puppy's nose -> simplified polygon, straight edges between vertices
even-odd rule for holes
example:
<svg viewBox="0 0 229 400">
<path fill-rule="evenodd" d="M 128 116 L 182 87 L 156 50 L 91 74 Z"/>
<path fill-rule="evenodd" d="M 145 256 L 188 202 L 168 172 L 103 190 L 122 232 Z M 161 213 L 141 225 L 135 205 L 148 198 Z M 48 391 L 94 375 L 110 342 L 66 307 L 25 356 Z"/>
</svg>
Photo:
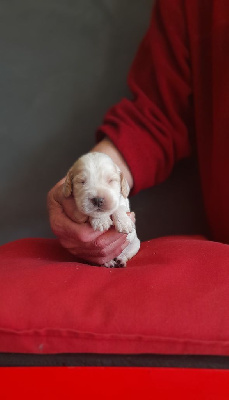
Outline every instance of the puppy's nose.
<svg viewBox="0 0 229 400">
<path fill-rule="evenodd" d="M 99 197 L 95 197 L 91 199 L 92 204 L 95 206 L 100 207 L 102 206 L 104 202 L 104 198 Z"/>
</svg>

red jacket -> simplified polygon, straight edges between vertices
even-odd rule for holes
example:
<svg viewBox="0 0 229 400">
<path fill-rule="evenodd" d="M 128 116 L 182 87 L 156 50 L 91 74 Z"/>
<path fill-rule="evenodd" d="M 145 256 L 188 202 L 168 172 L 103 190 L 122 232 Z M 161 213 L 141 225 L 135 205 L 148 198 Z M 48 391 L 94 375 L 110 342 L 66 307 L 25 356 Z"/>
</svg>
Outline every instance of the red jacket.
<svg viewBox="0 0 229 400">
<path fill-rule="evenodd" d="M 190 135 L 195 134 L 204 199 L 213 239 L 229 243 L 229 186 L 228 182 L 229 166 L 229 0 L 158 0 L 155 5 L 150 26 L 140 46 L 129 74 L 128 84 L 134 96 L 131 100 L 123 99 L 106 114 L 104 122 L 97 132 L 100 138 L 102 133 L 108 135 L 127 161 L 134 178 L 134 193 L 163 181 L 168 177 L 176 161 L 190 154 Z"/>
</svg>

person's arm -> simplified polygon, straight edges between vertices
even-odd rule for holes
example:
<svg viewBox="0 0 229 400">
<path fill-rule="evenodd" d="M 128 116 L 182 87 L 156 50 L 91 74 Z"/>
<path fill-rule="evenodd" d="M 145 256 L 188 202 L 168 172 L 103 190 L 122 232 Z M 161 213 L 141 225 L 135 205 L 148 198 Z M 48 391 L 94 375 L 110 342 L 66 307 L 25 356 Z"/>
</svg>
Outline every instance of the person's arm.
<svg viewBox="0 0 229 400">
<path fill-rule="evenodd" d="M 190 154 L 189 129 L 193 119 L 191 101 L 192 90 L 190 64 L 190 54 L 189 50 L 184 0 L 157 0 L 154 7 L 150 26 L 139 48 L 129 74 L 128 84 L 132 93 L 132 99 L 125 98 L 109 110 L 105 116 L 103 124 L 98 128 L 97 137 L 99 141 L 105 136 L 110 138 L 116 148 L 123 156 L 133 178 L 133 188 L 132 193 L 159 183 L 165 180 L 171 172 L 175 162 Z"/>
</svg>

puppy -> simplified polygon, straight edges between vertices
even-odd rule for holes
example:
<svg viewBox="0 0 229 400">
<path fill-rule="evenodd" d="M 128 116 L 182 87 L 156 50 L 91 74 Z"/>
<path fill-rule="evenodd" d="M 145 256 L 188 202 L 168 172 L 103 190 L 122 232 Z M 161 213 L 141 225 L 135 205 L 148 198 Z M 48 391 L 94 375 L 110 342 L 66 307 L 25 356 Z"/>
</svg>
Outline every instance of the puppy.
<svg viewBox="0 0 229 400">
<path fill-rule="evenodd" d="M 140 247 L 140 242 L 136 234 L 135 225 L 127 214 L 130 210 L 128 197 L 129 193 L 129 185 L 120 170 L 110 157 L 103 153 L 93 152 L 85 155 L 79 158 L 70 169 L 67 174 L 63 189 L 64 196 L 68 197 L 73 194 L 77 209 L 75 216 L 77 222 L 81 223 L 89 221 L 94 230 L 107 231 L 113 224 L 117 231 L 122 233 L 126 233 L 129 244 L 117 258 L 104 264 L 105 267 L 125 267 L 127 261 L 137 253 Z"/>
</svg>

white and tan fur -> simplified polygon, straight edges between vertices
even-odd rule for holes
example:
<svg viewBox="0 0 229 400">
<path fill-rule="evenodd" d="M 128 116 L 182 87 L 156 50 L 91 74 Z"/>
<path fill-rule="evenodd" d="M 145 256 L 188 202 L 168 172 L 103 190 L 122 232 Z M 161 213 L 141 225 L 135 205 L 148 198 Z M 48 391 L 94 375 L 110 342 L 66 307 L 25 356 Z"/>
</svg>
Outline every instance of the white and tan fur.
<svg viewBox="0 0 229 400">
<path fill-rule="evenodd" d="M 129 244 L 117 258 L 106 263 L 104 266 L 109 267 L 120 267 L 125 266 L 127 261 L 137 253 L 140 247 L 140 242 L 136 234 L 135 226 L 131 219 L 127 214 L 130 210 L 128 197 L 129 193 L 129 185 L 118 167 L 109 156 L 103 153 L 93 152 L 80 157 L 69 170 L 63 187 L 64 195 L 68 198 L 72 193 L 77 207 L 75 218 L 78 223 L 89 221 L 94 230 L 107 231 L 113 224 L 118 232 L 126 233 Z"/>
</svg>

